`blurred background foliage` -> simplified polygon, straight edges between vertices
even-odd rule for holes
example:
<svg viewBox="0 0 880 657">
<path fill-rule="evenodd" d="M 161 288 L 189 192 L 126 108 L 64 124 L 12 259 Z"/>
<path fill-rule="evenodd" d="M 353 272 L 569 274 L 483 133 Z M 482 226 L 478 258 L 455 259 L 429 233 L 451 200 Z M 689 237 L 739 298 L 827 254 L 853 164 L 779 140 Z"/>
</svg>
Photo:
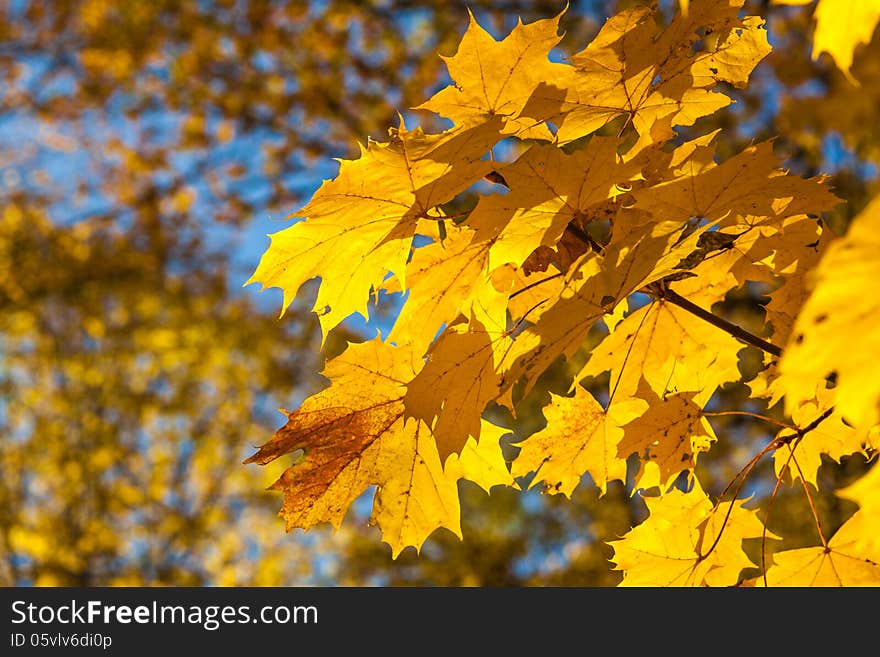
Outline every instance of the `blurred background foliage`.
<svg viewBox="0 0 880 657">
<path fill-rule="evenodd" d="M 497 489 L 490 495 L 462 483 L 464 543 L 443 531 L 393 562 L 361 505 L 336 535 L 324 529 L 286 534 L 276 512 L 281 500 L 264 490 L 280 471 L 240 464 L 282 422 L 277 407 L 292 408 L 321 385 L 319 344 L 306 293 L 279 322 L 277 297 L 240 286 L 255 266 L 266 240 L 334 169 L 331 158 L 355 156 L 359 140 L 384 138 L 387 125 L 446 81 L 440 54 L 451 54 L 467 24 L 467 8 L 499 36 L 516 23 L 559 13 L 563 2 L 513 0 L 456 2 L 395 0 L 299 2 L 273 1 L 0 0 L 0 508 L 0 585 L 300 585 L 305 584 L 614 585 L 620 576 L 609 569 L 607 541 L 625 533 L 644 513 L 640 500 L 614 485 L 603 499 L 588 480 L 568 499 Z M 848 199 L 828 220 L 838 233 L 877 190 L 880 159 L 880 37 L 856 53 L 854 87 L 825 56 L 811 61 L 811 8 L 750 3 L 746 10 L 766 16 L 774 50 L 732 108 L 700 122 L 689 133 L 723 127 L 718 153 L 724 158 L 754 140 L 776 137 L 776 150 L 796 174 L 830 173 L 839 195 Z M 736 417 L 712 422 L 724 436 L 699 466 L 705 488 L 717 494 L 768 437 L 766 426 Z M 563 21 L 562 57 L 582 48 L 608 14 L 635 2 L 572 1 Z M 775 505 L 770 527 L 793 532 L 788 547 L 814 539 L 802 492 L 786 486 Z M 561 365 L 521 404 L 513 435 L 522 438 L 539 427 L 547 390 L 564 391 L 569 370 Z M 764 329 L 761 291 L 744 287 L 715 309 L 758 334 Z M 856 459 L 822 468 L 830 489 L 845 484 L 866 466 Z M 718 392 L 717 406 L 760 411 L 741 384 Z M 832 526 L 854 510 L 828 494 L 819 498 L 819 512 Z M 331 354 L 358 331 L 355 325 L 337 332 L 324 351 Z M 757 471 L 746 492 L 755 492 L 771 478 L 769 463 Z M 754 374 L 760 358 L 748 348 L 741 353 L 743 372 Z"/>
</svg>

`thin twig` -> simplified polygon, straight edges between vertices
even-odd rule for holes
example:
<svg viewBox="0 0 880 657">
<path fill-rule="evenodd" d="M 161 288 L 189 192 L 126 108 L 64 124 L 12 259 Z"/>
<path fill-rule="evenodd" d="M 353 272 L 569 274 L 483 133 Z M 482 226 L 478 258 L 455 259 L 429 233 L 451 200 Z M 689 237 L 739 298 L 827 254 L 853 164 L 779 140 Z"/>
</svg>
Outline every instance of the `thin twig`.
<svg viewBox="0 0 880 657">
<path fill-rule="evenodd" d="M 824 535 L 813 499 L 806 482 L 804 475 L 794 454 L 796 448 L 802 439 L 798 439 L 795 443 L 789 446 L 791 453 L 791 460 L 793 461 L 798 472 L 800 481 L 808 501 L 809 506 L 815 521 L 818 534 L 823 547 L 828 547 L 828 543 Z"/>
<path fill-rule="evenodd" d="M 765 587 L 767 586 L 766 569 L 766 534 L 771 510 L 783 478 L 789 467 L 789 463 L 794 459 L 794 450 L 806 434 L 815 429 L 834 412 L 834 406 L 825 411 L 804 427 L 798 429 L 792 434 L 785 436 L 777 436 L 771 444 L 775 450 L 785 445 L 789 445 L 790 449 L 789 456 L 779 473 L 769 501 L 762 532 L 761 549 L 761 566 L 763 571 L 762 575 Z M 827 547 L 809 492 L 806 493 L 814 516 L 823 546 Z M 803 475 L 797 462 L 795 462 L 803 483 Z M 794 440 L 795 444 L 791 445 Z"/>
<path fill-rule="evenodd" d="M 787 436 L 778 436 L 773 439 L 744 465 L 731 480 L 719 496 L 719 503 L 713 510 L 713 514 L 720 506 L 720 502 L 739 479 L 739 484 L 736 488 L 718 534 L 706 552 L 698 555 L 699 561 L 707 558 L 717 546 L 722 536 L 733 510 L 735 502 L 745 483 L 760 460 L 768 453 L 788 444 L 792 451 L 778 478 L 771 497 L 762 533 L 762 569 L 765 565 L 764 548 L 766 537 L 766 521 L 769 517 L 770 509 L 789 463 L 794 457 L 794 449 L 805 435 L 816 428 L 833 412 L 833 408 L 824 412 L 802 429 L 796 428 L 768 417 L 753 413 L 742 411 L 726 411 L 711 413 L 704 413 L 704 415 L 743 415 L 766 421 L 785 428 L 794 430 L 792 434 Z M 818 519 L 811 495 L 805 488 L 823 545 L 827 547 Z M 795 458 L 795 464 L 803 482 L 803 475 Z M 798 439 L 794 445 L 789 445 L 794 438 Z"/>
<path fill-rule="evenodd" d="M 761 458 L 774 448 L 775 440 L 769 443 L 744 466 L 740 470 L 730 482 L 719 497 L 719 506 L 721 501 L 736 481 L 741 478 L 740 482 L 735 491 L 731 500 L 720 529 L 712 544 L 706 552 L 698 555 L 700 561 L 706 558 L 712 553 L 719 543 L 733 510 L 735 502 L 747 480 L 751 473 L 757 465 Z M 713 513 L 718 507 L 713 508 Z"/>
<path fill-rule="evenodd" d="M 788 468 L 789 462 L 793 454 L 793 451 L 781 469 L 778 475 L 768 503 L 767 511 L 765 516 L 762 530 L 761 545 L 761 560 L 762 576 L 765 588 L 768 587 L 766 572 L 767 572 L 766 561 L 766 536 L 771 510 L 784 476 Z"/>
<path fill-rule="evenodd" d="M 759 348 L 766 352 L 778 357 L 782 355 L 781 348 L 766 341 L 761 338 L 697 305 L 667 287 L 658 287 L 651 289 L 658 296 L 702 319 L 742 341 Z"/>
<path fill-rule="evenodd" d="M 802 438 L 808 433 L 815 429 L 834 412 L 835 408 L 832 406 L 812 421 L 805 427 L 801 429 L 796 429 L 793 434 L 786 436 L 777 436 L 778 448 L 785 444 L 788 444 L 794 440 Z"/>
<path fill-rule="evenodd" d="M 796 427 L 770 417 L 746 411 L 730 410 L 732 411 L 705 412 L 704 410 L 701 414 L 705 417 L 732 416 L 742 416 L 751 417 L 774 425 L 779 427 L 796 431 Z"/>
</svg>

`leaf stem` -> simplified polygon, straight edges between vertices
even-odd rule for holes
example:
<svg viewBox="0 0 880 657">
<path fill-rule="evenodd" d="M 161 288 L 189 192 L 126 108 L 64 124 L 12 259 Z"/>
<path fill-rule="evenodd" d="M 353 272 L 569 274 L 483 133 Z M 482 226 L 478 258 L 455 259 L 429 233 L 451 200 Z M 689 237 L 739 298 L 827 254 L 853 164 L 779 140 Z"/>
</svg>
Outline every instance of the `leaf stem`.
<svg viewBox="0 0 880 657">
<path fill-rule="evenodd" d="M 602 254 L 605 248 L 597 242 L 592 236 L 574 223 L 570 223 L 565 229 L 569 231 L 585 244 L 589 245 L 593 251 Z"/>
<path fill-rule="evenodd" d="M 611 388 L 608 403 L 605 409 L 610 408 L 611 404 L 614 400 L 615 395 L 628 363 L 631 353 L 636 341 L 634 338 L 629 344 L 616 380 L 613 387 Z M 642 317 L 636 330 L 634 335 L 638 335 L 641 330 L 648 315 L 646 312 Z M 653 299 L 650 303 L 653 304 Z"/>
<path fill-rule="evenodd" d="M 789 446 L 791 453 L 791 458 L 798 472 L 800 481 L 808 501 L 808 503 L 814 519 L 819 537 L 823 547 L 828 548 L 828 543 L 821 527 L 816 507 L 800 466 L 794 454 L 796 448 L 800 442 L 800 437 L 794 444 Z"/>
<path fill-rule="evenodd" d="M 509 300 L 533 288 L 551 280 L 558 278 L 564 275 L 563 271 L 557 273 L 549 276 L 540 280 L 531 283 L 525 286 L 521 289 L 514 292 L 509 295 Z"/>
</svg>

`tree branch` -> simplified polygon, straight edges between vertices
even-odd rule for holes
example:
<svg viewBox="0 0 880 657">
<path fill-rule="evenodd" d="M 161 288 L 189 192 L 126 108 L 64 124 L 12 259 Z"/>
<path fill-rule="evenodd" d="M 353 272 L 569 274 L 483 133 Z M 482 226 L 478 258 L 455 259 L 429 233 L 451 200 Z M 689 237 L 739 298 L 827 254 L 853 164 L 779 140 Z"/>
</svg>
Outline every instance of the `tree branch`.
<svg viewBox="0 0 880 657">
<path fill-rule="evenodd" d="M 825 411 L 806 426 L 802 428 L 798 428 L 794 433 L 783 436 L 777 436 L 773 444 L 774 449 L 777 449 L 792 442 L 793 440 L 802 438 L 808 433 L 815 429 L 826 419 L 831 416 L 835 409 L 833 405 Z"/>
<path fill-rule="evenodd" d="M 740 340 L 775 356 L 780 357 L 782 353 L 781 348 L 766 341 L 761 338 L 697 305 L 665 286 L 651 286 L 651 292 L 657 296 L 689 312 Z"/>
</svg>

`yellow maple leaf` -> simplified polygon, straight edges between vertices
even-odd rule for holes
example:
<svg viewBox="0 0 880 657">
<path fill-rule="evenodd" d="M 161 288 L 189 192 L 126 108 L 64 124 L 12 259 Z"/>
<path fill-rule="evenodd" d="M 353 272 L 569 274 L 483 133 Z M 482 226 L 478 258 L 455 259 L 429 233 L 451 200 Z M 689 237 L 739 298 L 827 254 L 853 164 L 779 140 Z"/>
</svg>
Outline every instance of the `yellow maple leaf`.
<svg viewBox="0 0 880 657">
<path fill-rule="evenodd" d="M 550 300 L 557 297 L 563 285 L 563 278 L 557 273 L 533 272 L 529 274 L 524 273 L 521 268 L 508 265 L 494 271 L 491 276 L 497 288 L 507 290 L 509 294 L 508 303 L 508 309 L 510 316 L 516 320 L 526 317 L 533 322 L 537 322 L 544 310 L 550 306 Z"/>
<path fill-rule="evenodd" d="M 821 422 L 795 443 L 789 442 L 774 452 L 774 469 L 779 475 L 785 466 L 794 480 L 802 478 L 818 488 L 818 471 L 822 463 L 822 454 L 840 462 L 843 457 L 858 453 L 867 455 L 871 447 L 870 438 L 850 427 L 840 411 L 833 407 L 833 390 L 828 390 L 823 385 L 816 388 L 816 400 L 803 403 L 792 411 L 792 421 L 795 426 L 802 427 L 810 426 L 816 419 L 829 413 Z M 779 436 L 791 435 L 791 430 L 781 430 Z"/>
<path fill-rule="evenodd" d="M 796 316 L 809 295 L 809 278 L 833 237 L 832 233 L 823 227 L 821 223 L 805 217 L 801 219 L 794 217 L 784 221 L 775 234 L 770 234 L 763 238 L 757 246 L 765 251 L 769 247 L 773 249 L 772 255 L 765 257 L 761 264 L 766 264 L 773 273 L 783 277 L 780 285 L 769 294 L 770 302 L 766 305 L 767 319 L 773 330 L 773 340 L 779 344 L 784 344 L 790 334 Z"/>
<path fill-rule="evenodd" d="M 643 378 L 657 395 L 686 392 L 694 393 L 692 399 L 699 405 L 704 405 L 721 384 L 740 379 L 737 353 L 744 346 L 722 330 L 694 317 L 684 310 L 665 301 L 658 300 L 631 313 L 591 353 L 591 357 L 576 377 L 597 376 L 606 370 L 611 372 L 611 386 L 616 395 L 636 397 Z"/>
<path fill-rule="evenodd" d="M 877 375 L 876 363 L 880 353 L 880 300 L 874 290 L 880 275 L 880 199 L 873 201 L 853 222 L 846 236 L 830 245 L 815 271 L 815 287 L 800 312 L 779 364 L 780 377 L 777 383 L 785 393 L 786 409 L 789 414 L 795 413 L 798 407 L 815 399 L 818 386 L 824 388 L 829 376 L 835 381 L 832 396 L 836 411 L 863 436 L 880 422 L 880 379 Z"/>
<path fill-rule="evenodd" d="M 460 313 L 470 314 L 470 308 L 476 299 L 473 293 L 484 281 L 490 248 L 498 232 L 497 228 L 489 225 L 481 226 L 474 221 L 460 226 L 451 223 L 446 229 L 446 237 L 415 250 L 406 268 L 408 295 L 387 339 L 398 344 L 411 344 L 418 353 L 424 353 L 441 328 L 457 319 Z M 386 290 L 395 291 L 399 288 L 395 280 L 382 284 Z"/>
<path fill-rule="evenodd" d="M 852 75 L 851 70 L 856 49 L 861 45 L 869 43 L 880 18 L 880 0 L 848 0 L 844 2 L 828 0 L 819 0 L 814 11 L 816 25 L 814 33 L 812 55 L 813 59 L 818 59 L 823 52 L 829 53 L 837 66 L 853 84 L 858 85 L 858 81 Z M 811 4 L 813 0 L 773 0 L 774 4 L 789 5 L 802 5 Z"/>
<path fill-rule="evenodd" d="M 766 582 L 768 586 L 794 586 L 829 587 L 852 586 L 880 586 L 880 555 L 864 543 L 864 524 L 860 510 L 835 533 L 826 546 L 816 546 L 778 552 L 773 554 L 773 563 L 766 571 Z M 871 533 L 875 533 L 875 526 L 871 526 Z"/>
<path fill-rule="evenodd" d="M 697 265 L 687 268 L 693 277 L 672 283 L 671 288 L 682 296 L 706 309 L 723 300 L 728 292 L 749 282 L 762 282 L 776 287 L 769 295 L 771 300 L 766 306 L 768 323 L 772 326 L 771 342 L 781 345 L 785 342 L 797 313 L 808 295 L 806 284 L 808 274 L 818 261 L 829 240 L 829 232 L 823 229 L 821 223 L 803 214 L 780 219 L 773 217 L 748 217 L 741 223 L 730 223 L 716 232 L 732 237 L 733 241 L 717 250 L 708 250 L 699 246 L 696 253 L 701 251 L 704 257 Z"/>
<path fill-rule="evenodd" d="M 742 539 L 761 537 L 763 527 L 755 511 L 743 508 L 744 500 L 736 500 L 725 524 L 729 503 L 725 502 L 715 507 L 696 479 L 693 488 L 687 493 L 675 489 L 659 497 L 644 497 L 650 516 L 618 540 L 608 542 L 614 550 L 615 569 L 625 571 L 621 586 L 729 586 L 737 584 L 741 570 L 754 565 L 742 549 Z"/>
<path fill-rule="evenodd" d="M 569 155 L 553 145 L 535 145 L 512 163 L 500 169 L 510 191 L 505 195 L 494 194 L 482 197 L 468 220 L 490 222 L 500 227 L 501 231 L 491 249 L 489 271 L 507 263 L 521 264 L 540 245 L 556 245 L 568 224 L 573 221 L 586 224 L 592 220 L 589 209 L 622 193 L 621 186 L 639 173 L 636 165 L 623 163 L 617 152 L 619 139 L 594 137 L 585 147 Z"/>
<path fill-rule="evenodd" d="M 816 28 L 813 52 L 814 59 L 822 52 L 828 52 L 833 56 L 838 67 L 844 72 L 849 74 L 855 50 L 859 45 L 869 43 L 880 18 L 880 0 L 850 0 L 845 3 L 833 3 L 826 0 L 820 0 L 815 10 Z"/>
<path fill-rule="evenodd" d="M 695 171 L 691 166 L 692 159 L 678 169 L 678 175 L 652 186 L 632 192 L 638 208 L 657 216 L 678 217 L 684 220 L 694 217 L 716 220 L 725 219 L 724 225 L 746 217 L 775 217 L 781 220 L 786 217 L 821 212 L 839 203 L 839 199 L 829 190 L 824 177 L 806 179 L 789 175 L 779 168 L 779 158 L 773 154 L 771 141 L 748 147 L 716 167 L 702 165 Z"/>
<path fill-rule="evenodd" d="M 859 511 L 847 522 L 852 531 L 854 548 L 861 553 L 880 555 L 880 532 L 876 531 L 880 523 L 880 470 L 875 462 L 869 472 L 847 487 L 836 491 L 837 496 L 853 501 L 859 505 Z"/>
<path fill-rule="evenodd" d="M 445 461 L 450 454 L 459 453 L 470 437 L 479 438 L 482 425 L 481 416 L 488 402 L 499 395 L 500 378 L 497 372 L 496 351 L 503 351 L 510 341 L 505 324 L 505 310 L 506 296 L 491 293 L 490 302 L 496 307 L 487 309 L 478 300 L 472 310 L 469 322 L 448 327 L 432 346 L 426 364 L 408 384 L 405 402 L 407 414 L 425 422 L 431 427 L 441 458 Z"/>
<path fill-rule="evenodd" d="M 351 345 L 343 354 L 329 361 L 323 373 L 331 382 L 330 387 L 306 400 L 298 410 L 289 414 L 288 422 L 246 462 L 266 464 L 286 454 L 297 452 L 302 456 L 270 487 L 285 494 L 281 512 L 287 527 L 307 529 L 326 521 L 338 529 L 349 506 L 370 486 L 377 486 L 372 517 L 395 556 L 406 546 L 420 547 L 430 533 L 442 526 L 461 537 L 457 480 L 467 474 L 483 486 L 513 483 L 508 472 L 498 464 L 500 446 L 491 442 L 499 433 L 488 430 L 486 440 L 465 451 L 452 467 L 444 471 L 433 437 L 425 423 L 405 419 L 404 399 L 406 382 L 414 377 L 420 359 L 409 349 L 397 348 L 377 340 Z"/>
<path fill-rule="evenodd" d="M 488 493 L 495 485 L 504 485 L 519 489 L 518 485 L 514 480 L 499 444 L 501 439 L 511 431 L 484 420 L 481 427 L 479 439 L 469 438 L 461 453 L 451 455 L 443 467 L 447 476 L 454 476 L 474 482 Z"/>
<path fill-rule="evenodd" d="M 430 110 L 453 121 L 457 126 L 476 131 L 484 126 L 488 132 L 497 134 L 497 118 L 503 119 L 503 132 L 525 138 L 552 138 L 552 133 L 537 120 L 519 118 L 521 110 L 541 82 L 559 77 L 568 69 L 568 65 L 551 62 L 548 58 L 549 51 L 559 43 L 558 24 L 562 15 L 525 24 L 520 21 L 508 36 L 499 42 L 480 25 L 469 11 L 470 22 L 455 54 L 443 59 L 455 84 L 446 87 L 415 109 Z"/>
<path fill-rule="evenodd" d="M 659 397 L 643 379 L 637 392 L 639 399 L 644 401 L 646 405 L 641 414 L 622 426 L 624 434 L 618 445 L 618 455 L 625 460 L 633 452 L 639 456 L 641 463 L 640 471 L 636 476 L 636 486 L 647 489 L 654 486 L 667 487 L 683 470 L 695 468 L 697 453 L 706 452 L 717 438 L 710 424 L 701 415 L 701 407 L 694 402 L 695 392 L 675 393 Z"/>
<path fill-rule="evenodd" d="M 650 223 L 623 220 L 628 213 L 622 209 L 615 220 L 615 235 L 601 255 L 591 252 L 585 254 L 569 268 L 562 288 L 536 324 L 523 330 L 504 353 L 501 362 L 505 385 L 510 386 L 523 376 L 527 377 L 526 393 L 542 372 L 560 356 L 569 357 L 580 347 L 590 327 L 607 313 L 612 314 L 619 303 L 644 286 L 676 271 L 675 267 L 683 257 L 694 249 L 704 227 L 683 238 L 682 232 L 684 225 L 676 221 L 661 221 Z"/>
<path fill-rule="evenodd" d="M 566 276 L 562 287 L 543 312 L 536 324 L 527 327 L 501 352 L 499 366 L 502 376 L 499 382 L 502 390 L 508 390 L 522 377 L 526 377 L 526 393 L 531 389 L 540 374 L 561 356 L 568 357 L 578 349 L 593 324 L 616 305 L 616 300 L 610 295 L 600 295 L 596 280 L 589 284 L 591 278 L 602 272 L 598 259 L 589 254 L 587 258 L 576 268 L 576 274 Z"/>
<path fill-rule="evenodd" d="M 567 77 L 551 78 L 536 93 L 522 114 L 534 117 L 549 118 L 560 126 L 556 136 L 562 144 L 592 132 L 619 115 L 627 115 L 639 134 L 642 146 L 664 141 L 671 136 L 674 125 L 692 125 L 697 118 L 710 114 L 730 103 L 729 96 L 711 90 L 719 80 L 743 87 L 751 71 L 770 50 L 762 20 L 756 17 L 738 18 L 742 0 L 694 0 L 686 14 L 678 14 L 669 26 L 661 30 L 653 19 L 653 13 L 646 7 L 633 7 L 609 19 L 588 47 L 571 58 L 574 68 Z M 705 49 L 695 53 L 693 47 L 699 39 L 698 30 L 701 26 L 706 29 Z M 551 118 L 546 115 L 553 109 L 557 110 Z"/>
<path fill-rule="evenodd" d="M 576 386 L 574 396 L 566 397 L 551 394 L 551 402 L 544 412 L 548 425 L 520 443 L 521 451 L 513 462 L 511 471 L 515 478 L 535 472 L 529 488 L 543 482 L 548 493 L 561 493 L 569 498 L 585 473 L 589 473 L 597 486 L 605 493 L 609 481 L 626 478 L 626 461 L 618 456 L 617 446 L 623 434 L 616 422 L 609 419 L 605 411 L 592 395 L 580 386 Z"/>
<path fill-rule="evenodd" d="M 284 293 L 283 309 L 290 304 L 302 284 L 315 277 L 322 278 L 314 308 L 324 334 L 352 313 L 359 312 L 366 318 L 370 291 L 379 289 L 388 272 L 394 273 L 405 285 L 405 267 L 418 220 L 438 205 L 447 201 L 491 170 L 491 163 L 479 160 L 487 148 L 486 143 L 461 137 L 455 130 L 435 135 L 425 134 L 419 129 L 409 131 L 402 122 L 400 128 L 392 131 L 392 139 L 385 143 L 370 142 L 357 160 L 343 160 L 337 178 L 325 181 L 299 214 L 307 219 L 270 236 L 271 243 L 247 284 L 259 282 L 268 287 L 280 287 Z M 451 148 L 455 159 L 446 151 Z"/>
</svg>

